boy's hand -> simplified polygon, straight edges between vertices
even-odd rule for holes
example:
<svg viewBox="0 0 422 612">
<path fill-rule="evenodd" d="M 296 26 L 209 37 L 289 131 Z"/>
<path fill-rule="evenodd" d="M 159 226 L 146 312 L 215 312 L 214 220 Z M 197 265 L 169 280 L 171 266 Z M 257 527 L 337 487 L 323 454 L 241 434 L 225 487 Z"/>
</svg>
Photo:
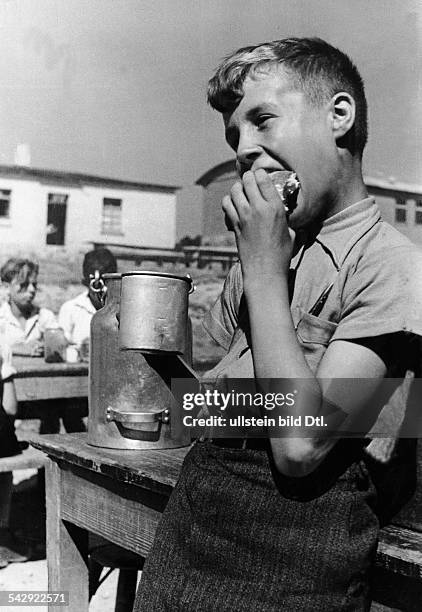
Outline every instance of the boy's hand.
<svg viewBox="0 0 422 612">
<path fill-rule="evenodd" d="M 242 181 L 238 181 L 233 185 L 230 194 L 223 198 L 222 204 L 228 223 L 235 233 L 243 275 L 258 275 L 262 276 L 287 275 L 292 255 L 293 243 L 290 235 L 283 203 L 267 172 L 260 168 L 257 172 L 247 171 L 243 176 Z"/>
<path fill-rule="evenodd" d="M 19 356 L 23 356 L 40 357 L 44 355 L 44 349 L 43 344 L 37 341 L 32 341 L 28 342 L 20 342 L 13 345 L 12 350 L 13 354 Z"/>
<path fill-rule="evenodd" d="M 34 341 L 31 352 L 31 356 L 36 357 L 42 357 L 44 354 L 44 347 L 43 343 L 38 341 Z"/>
</svg>

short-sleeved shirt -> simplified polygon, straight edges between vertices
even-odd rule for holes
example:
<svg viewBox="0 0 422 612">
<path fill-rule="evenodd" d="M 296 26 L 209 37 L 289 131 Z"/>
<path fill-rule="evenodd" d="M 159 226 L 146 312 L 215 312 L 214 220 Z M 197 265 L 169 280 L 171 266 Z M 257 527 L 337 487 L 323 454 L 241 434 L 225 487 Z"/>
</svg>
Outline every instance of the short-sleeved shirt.
<svg viewBox="0 0 422 612">
<path fill-rule="evenodd" d="M 291 312 L 298 339 L 309 367 L 315 374 L 322 358 L 330 343 L 339 340 L 365 339 L 390 334 L 410 339 L 422 334 L 422 252 L 403 235 L 381 219 L 380 211 L 373 198 L 367 198 L 344 209 L 326 220 L 312 243 L 302 247 L 292 260 L 290 274 L 295 279 L 291 305 Z M 240 264 L 236 263 L 230 271 L 220 297 L 204 319 L 204 325 L 214 340 L 227 350 L 227 354 L 215 368 L 206 374 L 206 378 L 253 378 L 254 372 L 248 332 L 247 311 L 243 304 L 243 290 Z M 412 365 L 402 361 L 406 351 L 401 350 L 397 363 L 392 363 L 387 376 L 401 378 Z M 319 315 L 311 314 L 317 310 Z"/>
<path fill-rule="evenodd" d="M 96 310 L 88 296 L 88 292 L 85 291 L 74 298 L 64 303 L 61 307 L 59 313 L 59 324 L 63 329 L 67 340 L 71 343 L 80 346 L 90 335 L 90 328 L 91 320 Z"/>
<path fill-rule="evenodd" d="M 28 318 L 25 325 L 25 329 L 22 328 L 19 321 L 13 314 L 9 302 L 4 302 L 0 307 L 0 341 L 10 346 L 12 346 L 17 343 L 23 342 L 42 341 L 45 330 L 49 328 L 58 328 L 58 323 L 56 317 L 51 310 L 44 308 L 37 309 L 32 316 Z"/>
<path fill-rule="evenodd" d="M 9 379 L 15 375 L 16 371 L 12 364 L 12 356 L 10 347 L 5 344 L 0 344 L 0 376 L 2 381 Z"/>
</svg>

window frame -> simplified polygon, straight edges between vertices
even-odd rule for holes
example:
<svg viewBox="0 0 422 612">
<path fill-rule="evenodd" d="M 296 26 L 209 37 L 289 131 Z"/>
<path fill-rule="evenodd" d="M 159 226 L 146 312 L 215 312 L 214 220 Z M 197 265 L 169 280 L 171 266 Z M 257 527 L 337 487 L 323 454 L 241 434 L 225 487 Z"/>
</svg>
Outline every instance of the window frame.
<svg viewBox="0 0 422 612">
<path fill-rule="evenodd" d="M 12 190 L 10 189 L 0 188 L 0 222 L 9 222 L 11 218 L 11 210 Z M 6 214 L 1 214 L 1 204 L 5 201 L 7 208 Z"/>
<path fill-rule="evenodd" d="M 124 234 L 123 229 L 123 198 L 104 196 L 102 199 L 101 233 L 101 234 L 122 236 Z"/>
</svg>

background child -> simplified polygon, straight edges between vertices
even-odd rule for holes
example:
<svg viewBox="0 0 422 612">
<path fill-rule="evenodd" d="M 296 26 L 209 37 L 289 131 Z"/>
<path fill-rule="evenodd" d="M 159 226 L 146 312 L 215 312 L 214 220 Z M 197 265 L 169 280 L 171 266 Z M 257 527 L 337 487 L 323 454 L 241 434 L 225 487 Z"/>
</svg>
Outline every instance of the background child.
<svg viewBox="0 0 422 612">
<path fill-rule="evenodd" d="M 2 399 L 0 407 L 0 457 L 6 457 L 15 455 L 21 452 L 13 427 L 13 418 L 16 414 L 17 402 L 13 378 L 15 371 L 11 364 L 11 353 L 9 347 L 4 345 L 0 347 L 0 365 L 1 369 L 0 388 L 0 395 Z M 22 543 L 18 541 L 9 528 L 13 480 L 11 472 L 0 473 L 0 568 L 6 567 L 9 563 L 27 561 L 30 555 L 28 548 Z"/>
<path fill-rule="evenodd" d="M 79 349 L 87 344 L 90 334 L 90 325 L 93 314 L 103 306 L 98 296 L 90 287 L 90 281 L 97 271 L 100 277 L 106 273 L 112 273 L 117 271 L 117 264 L 114 256 L 107 248 L 100 248 L 89 252 L 85 255 L 82 268 L 83 276 L 82 282 L 88 289 L 62 305 L 59 314 L 59 324 L 62 328 L 69 343 L 74 344 Z"/>
<path fill-rule="evenodd" d="M 38 356 L 43 355 L 43 338 L 45 330 L 49 328 L 57 328 L 58 324 L 54 313 L 48 309 L 38 307 L 34 302 L 37 290 L 38 270 L 38 264 L 28 259 L 18 258 L 11 258 L 1 267 L 0 274 L 1 280 L 8 292 L 8 300 L 0 306 L 0 337 L 2 342 L 12 347 L 12 354 Z"/>
<path fill-rule="evenodd" d="M 67 341 L 78 349 L 80 357 L 85 360 L 88 356 L 89 346 L 90 326 L 92 317 L 103 305 L 97 294 L 90 287 L 90 281 L 97 271 L 99 276 L 117 271 L 117 264 L 114 256 L 108 249 L 102 248 L 86 253 L 82 265 L 83 278 L 82 282 L 88 289 L 62 305 L 59 314 L 59 324 L 64 331 Z M 87 415 L 88 407 L 86 398 L 63 400 L 64 408 L 62 412 L 63 423 L 67 432 L 85 431 L 85 426 L 82 418 Z"/>
</svg>

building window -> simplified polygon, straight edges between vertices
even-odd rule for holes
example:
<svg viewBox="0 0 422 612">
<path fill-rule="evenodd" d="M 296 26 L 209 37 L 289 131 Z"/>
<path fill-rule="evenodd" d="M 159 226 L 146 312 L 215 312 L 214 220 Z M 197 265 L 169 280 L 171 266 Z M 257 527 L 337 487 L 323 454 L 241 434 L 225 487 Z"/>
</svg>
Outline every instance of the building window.
<svg viewBox="0 0 422 612">
<path fill-rule="evenodd" d="M 4 189 L 0 189 L 0 219 L 9 219 L 10 217 L 10 208 L 11 190 Z"/>
<path fill-rule="evenodd" d="M 398 197 L 396 200 L 395 217 L 395 221 L 398 223 L 406 223 L 407 219 L 406 200 L 405 198 Z"/>
<path fill-rule="evenodd" d="M 406 223 L 406 212 L 407 212 L 405 208 L 396 208 L 395 213 L 395 221 L 398 223 Z"/>
<path fill-rule="evenodd" d="M 415 223 L 418 224 L 422 224 L 422 210 L 416 210 L 415 213 Z"/>
<path fill-rule="evenodd" d="M 103 198 L 102 228 L 102 233 L 107 234 L 122 234 L 122 200 L 114 198 Z"/>
<path fill-rule="evenodd" d="M 50 193 L 48 195 L 47 217 L 46 238 L 46 244 L 51 245 L 59 245 L 63 246 L 65 243 L 65 236 L 66 222 L 68 194 Z"/>
</svg>

